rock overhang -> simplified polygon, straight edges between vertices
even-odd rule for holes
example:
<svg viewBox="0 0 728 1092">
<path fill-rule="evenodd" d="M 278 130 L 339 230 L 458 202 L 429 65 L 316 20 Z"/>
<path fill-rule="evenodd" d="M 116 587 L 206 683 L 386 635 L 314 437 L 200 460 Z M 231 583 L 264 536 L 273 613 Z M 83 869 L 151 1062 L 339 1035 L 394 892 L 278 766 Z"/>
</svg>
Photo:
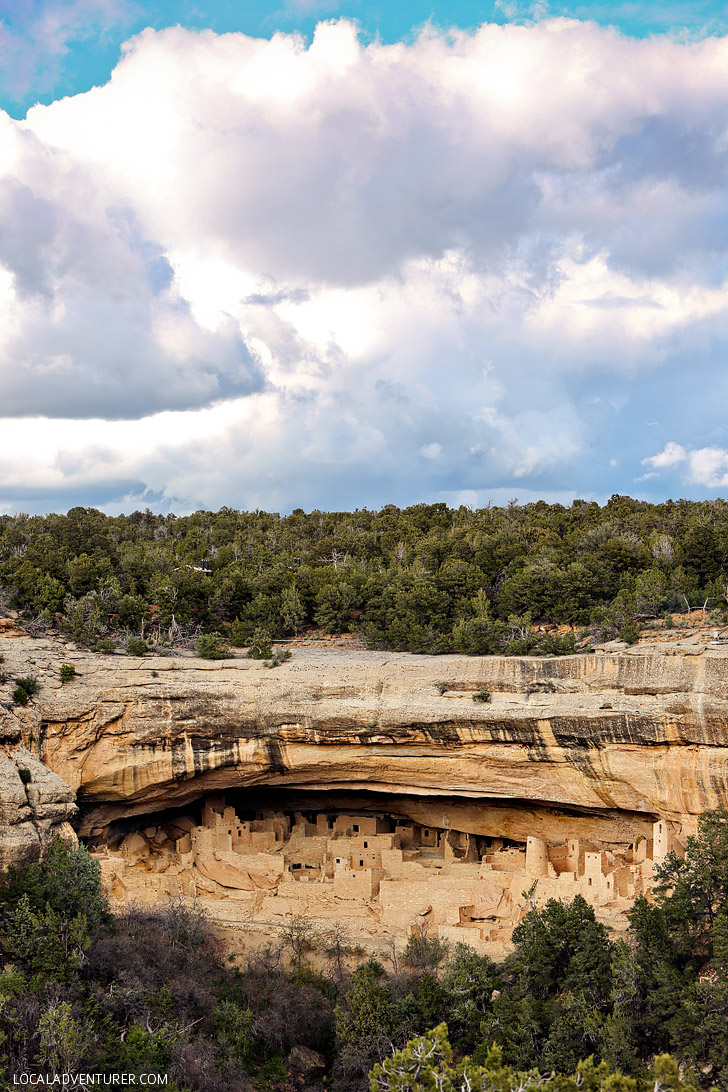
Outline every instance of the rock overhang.
<svg viewBox="0 0 728 1092">
<path fill-rule="evenodd" d="M 728 776 L 728 653 L 700 648 L 634 650 L 544 659 L 529 657 L 433 657 L 391 653 L 301 650 L 274 671 L 247 659 L 211 662 L 181 657 L 97 657 L 47 639 L 14 638 L 7 656 L 22 665 L 32 658 L 44 689 L 16 719 L 40 740 L 47 765 L 78 792 L 86 832 L 120 816 L 182 805 L 212 791 L 262 787 L 328 792 L 358 790 L 430 800 L 447 797 L 480 802 L 517 801 L 519 809 L 576 809 L 596 815 L 643 816 L 646 823 L 662 814 L 689 832 L 701 812 L 726 799 Z M 73 662 L 78 677 L 62 686 L 58 677 L 59 662 Z M 477 690 L 487 690 L 491 701 L 472 701 Z"/>
</svg>

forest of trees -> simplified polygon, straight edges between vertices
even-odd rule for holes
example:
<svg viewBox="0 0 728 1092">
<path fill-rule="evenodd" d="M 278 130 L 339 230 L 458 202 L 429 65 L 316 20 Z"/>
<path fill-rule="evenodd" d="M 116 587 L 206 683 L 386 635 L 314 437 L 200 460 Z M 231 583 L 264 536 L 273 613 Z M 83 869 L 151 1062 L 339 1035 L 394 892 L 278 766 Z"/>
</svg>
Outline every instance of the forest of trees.
<svg viewBox="0 0 728 1092">
<path fill-rule="evenodd" d="M 437 504 L 344 513 L 294 511 L 289 516 L 226 509 L 180 517 L 141 512 L 111 518 L 93 509 L 74 508 L 65 515 L 0 516 L 0 604 L 18 610 L 29 625 L 54 626 L 79 642 L 109 650 L 109 641 L 131 636 L 161 645 L 213 633 L 234 645 L 246 646 L 255 634 L 280 639 L 309 630 L 358 633 L 369 646 L 428 653 L 565 653 L 575 649 L 575 635 L 534 630 L 535 623 L 568 624 L 603 636 L 634 638 L 636 624 L 695 606 L 710 608 L 722 622 L 728 600 L 728 504 L 724 501 L 648 503 L 616 495 L 606 505 L 576 500 L 570 507 L 542 502 L 474 510 Z"/>
<path fill-rule="evenodd" d="M 701 817 L 698 835 L 687 840 L 685 859 L 671 855 L 659 871 L 656 900 L 636 899 L 625 939 L 613 940 L 584 899 L 529 908 L 513 935 L 515 952 L 500 966 L 461 943 L 453 948 L 419 931 L 384 964 L 355 953 L 341 927 L 322 935 L 309 919 L 292 919 L 274 944 L 235 969 L 201 913 L 173 900 L 163 908 L 132 908 L 112 917 L 102 894 L 98 865 L 85 849 L 69 850 L 56 841 L 45 863 L 10 870 L 0 882 L 0 1090 L 10 1090 L 17 1073 L 167 1073 L 169 1092 L 288 1092 L 329 1088 L 339 1092 L 452 1092 L 513 1092 L 532 1088 L 553 1092 L 687 1092 L 700 1089 L 728 1089 L 728 811 L 720 809 Z"/>
</svg>

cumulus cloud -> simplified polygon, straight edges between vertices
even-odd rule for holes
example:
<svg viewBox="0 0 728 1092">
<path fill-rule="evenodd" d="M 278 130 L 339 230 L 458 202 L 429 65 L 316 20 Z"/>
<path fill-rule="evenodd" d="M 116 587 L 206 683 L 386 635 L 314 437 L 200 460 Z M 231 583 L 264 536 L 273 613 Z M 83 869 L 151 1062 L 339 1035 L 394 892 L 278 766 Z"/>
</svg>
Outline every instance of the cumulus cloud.
<svg viewBox="0 0 728 1092">
<path fill-rule="evenodd" d="M 719 488 L 725 471 L 687 438 L 646 459 L 637 442 L 611 467 L 600 446 L 633 434 L 646 399 L 672 428 L 666 391 L 700 355 L 706 377 L 719 385 L 728 306 L 726 210 L 728 39 L 635 41 L 593 24 L 557 17 L 526 26 L 483 26 L 473 33 L 426 30 L 411 44 L 363 44 L 348 21 L 320 23 L 311 42 L 277 33 L 270 41 L 173 28 L 132 38 L 108 85 L 30 111 L 25 122 L 0 122 L 0 275 L 0 464 L 8 504 L 55 490 L 107 489 L 107 503 L 146 492 L 158 502 L 276 506 L 404 502 L 432 495 L 481 496 L 496 490 L 606 493 L 643 460 L 653 473 L 689 468 L 693 484 Z M 26 436 L 43 436 L 30 458 L 17 461 L 13 423 L 29 419 Z"/>
<path fill-rule="evenodd" d="M 646 458 L 642 461 L 646 465 L 650 465 L 656 469 L 660 469 L 673 466 L 684 462 L 687 457 L 687 452 L 683 446 L 672 441 L 666 444 L 664 450 L 655 455 Z"/>
<path fill-rule="evenodd" d="M 642 463 L 653 466 L 657 470 L 679 466 L 683 470 L 686 481 L 712 489 L 722 488 L 728 485 L 728 450 L 715 447 L 705 447 L 688 450 L 681 445 L 671 441 L 667 443 L 662 452 L 644 459 Z"/>
<path fill-rule="evenodd" d="M 721 488 L 728 485 L 728 450 L 707 447 L 690 452 L 689 456 L 690 476 L 693 481 L 711 488 Z"/>
<path fill-rule="evenodd" d="M 203 329 L 192 319 L 189 302 L 176 290 L 173 268 L 159 245 L 141 232 L 132 205 L 110 203 L 102 185 L 69 158 L 53 154 L 29 132 L 6 117 L 0 119 L 0 141 L 8 167 L 0 182 L 0 221 L 7 226 L 0 236 L 0 402 L 6 415 L 20 416 L 38 413 L 65 416 L 142 416 L 162 408 L 185 408 L 207 404 L 216 399 L 260 388 L 264 380 L 232 317 L 219 321 L 214 331 Z"/>
</svg>

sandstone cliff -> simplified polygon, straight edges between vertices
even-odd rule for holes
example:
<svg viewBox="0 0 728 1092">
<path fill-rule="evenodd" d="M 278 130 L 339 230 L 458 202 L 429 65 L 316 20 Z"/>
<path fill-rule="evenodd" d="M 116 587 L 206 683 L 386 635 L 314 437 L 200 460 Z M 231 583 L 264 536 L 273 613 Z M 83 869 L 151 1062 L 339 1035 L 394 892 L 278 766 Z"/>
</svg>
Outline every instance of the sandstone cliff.
<svg viewBox="0 0 728 1092">
<path fill-rule="evenodd" d="M 212 662 L 186 657 L 98 657 L 48 639 L 2 639 L 9 673 L 35 673 L 44 687 L 29 706 L 14 711 L 35 751 L 77 794 L 83 813 L 82 834 L 98 832 L 115 818 L 185 805 L 208 792 L 237 787 L 286 787 L 291 790 L 363 791 L 387 794 L 392 810 L 406 812 L 418 822 L 521 839 L 533 834 L 556 840 L 568 832 L 614 843 L 648 833 L 655 816 L 668 818 L 678 834 L 693 831 L 698 814 L 728 798 L 728 653 L 721 649 L 665 646 L 554 659 L 438 657 L 305 649 L 276 669 L 245 659 Z M 59 663 L 73 663 L 79 676 L 61 687 Z M 479 689 L 491 693 L 491 701 L 472 700 Z"/>
<path fill-rule="evenodd" d="M 66 844 L 75 844 L 76 836 L 68 821 L 76 811 L 73 790 L 23 746 L 18 744 L 21 738 L 21 725 L 12 713 L 0 705 L 0 871 L 11 865 L 38 861 L 55 835 L 59 834 Z"/>
</svg>

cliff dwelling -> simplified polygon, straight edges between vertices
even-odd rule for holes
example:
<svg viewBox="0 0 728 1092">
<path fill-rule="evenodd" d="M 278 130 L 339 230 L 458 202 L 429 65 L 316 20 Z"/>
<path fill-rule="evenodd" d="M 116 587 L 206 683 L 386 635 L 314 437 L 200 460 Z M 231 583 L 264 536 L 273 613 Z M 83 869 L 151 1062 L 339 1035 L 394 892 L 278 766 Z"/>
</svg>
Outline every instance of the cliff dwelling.
<svg viewBox="0 0 728 1092">
<path fill-rule="evenodd" d="M 528 905 L 583 894 L 606 925 L 621 931 L 634 896 L 649 891 L 654 863 L 696 831 L 697 816 L 727 800 L 728 655 L 723 649 L 635 650 L 538 661 L 523 657 L 421 657 L 381 652 L 302 651 L 277 671 L 247 659 L 214 662 L 170 657 L 135 661 L 58 648 L 54 640 L 19 637 L 4 642 L 5 667 L 17 677 L 32 665 L 43 687 L 32 703 L 4 714 L 9 769 L 5 837 L 8 862 L 38 851 L 71 815 L 76 833 L 99 855 L 107 888 L 115 903 L 196 896 L 215 922 L 269 939 L 295 915 L 305 914 L 327 929 L 343 921 L 354 942 L 384 953 L 393 940 L 401 947 L 414 927 L 499 957 L 508 945 L 512 929 Z M 75 679 L 61 684 L 59 664 L 74 663 Z M 484 688 L 492 697 L 486 704 L 472 700 Z M 42 787 L 42 770 L 56 779 Z M 26 786 L 20 770 L 33 773 Z"/>
<path fill-rule="evenodd" d="M 530 834 L 523 841 L 454 829 L 443 806 L 444 825 L 424 824 L 402 814 L 414 809 L 405 800 L 387 799 L 385 807 L 375 794 L 333 794 L 234 791 L 207 795 L 190 808 L 137 819 L 134 829 L 122 821 L 112 825 L 96 846 L 107 891 L 114 902 L 155 901 L 170 895 L 198 898 L 215 920 L 232 925 L 271 928 L 303 913 L 325 928 L 343 920 L 353 939 L 376 947 L 405 939 L 414 928 L 453 943 L 464 941 L 480 952 L 500 957 L 507 948 L 513 928 L 531 904 L 542 905 L 550 898 L 569 900 L 580 893 L 613 928 L 624 927 L 624 914 L 637 894 L 650 892 L 654 865 L 682 847 L 667 821 L 659 819 L 630 842 L 608 844 L 573 835 L 560 842 Z"/>
</svg>

